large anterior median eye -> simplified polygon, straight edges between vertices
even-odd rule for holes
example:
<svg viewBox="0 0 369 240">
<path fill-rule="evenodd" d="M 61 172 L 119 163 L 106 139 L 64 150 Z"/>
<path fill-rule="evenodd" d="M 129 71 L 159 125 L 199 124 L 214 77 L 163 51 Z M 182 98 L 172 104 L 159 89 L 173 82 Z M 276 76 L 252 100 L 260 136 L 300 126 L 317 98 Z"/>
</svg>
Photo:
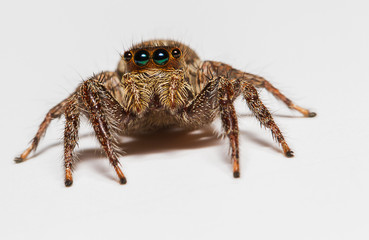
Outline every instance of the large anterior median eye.
<svg viewBox="0 0 369 240">
<path fill-rule="evenodd" d="M 149 54 L 148 52 L 144 50 L 142 50 L 138 51 L 134 56 L 134 59 L 135 63 L 139 66 L 143 66 L 147 64 L 149 60 Z"/>
<path fill-rule="evenodd" d="M 169 55 L 167 51 L 163 49 L 160 49 L 156 50 L 153 54 L 153 59 L 156 64 L 161 65 L 165 65 L 169 60 Z"/>
</svg>

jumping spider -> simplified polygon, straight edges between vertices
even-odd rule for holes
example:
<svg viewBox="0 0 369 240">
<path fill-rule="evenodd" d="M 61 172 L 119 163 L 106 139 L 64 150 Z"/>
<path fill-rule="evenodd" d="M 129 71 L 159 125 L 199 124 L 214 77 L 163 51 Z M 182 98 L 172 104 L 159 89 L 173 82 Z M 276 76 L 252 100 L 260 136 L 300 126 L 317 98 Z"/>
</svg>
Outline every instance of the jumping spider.
<svg viewBox="0 0 369 240">
<path fill-rule="evenodd" d="M 20 156 L 14 160 L 18 163 L 24 161 L 31 151 L 35 150 L 41 138 L 52 120 L 61 116 L 65 115 L 64 146 L 65 186 L 71 186 L 73 182 L 72 177 L 73 165 L 76 159 L 74 152 L 78 139 L 78 131 L 80 123 L 80 115 L 85 115 L 91 123 L 95 132 L 96 136 L 118 176 L 121 184 L 126 184 L 126 179 L 119 166 L 118 155 L 119 150 L 116 144 L 116 134 L 128 134 L 164 128 L 175 127 L 187 129 L 196 129 L 210 124 L 216 117 L 220 116 L 224 132 L 229 137 L 233 167 L 233 175 L 236 179 L 240 176 L 239 163 L 239 144 L 238 137 L 239 133 L 236 113 L 233 103 L 236 98 L 242 94 L 249 108 L 262 125 L 271 130 L 272 135 L 282 147 L 285 156 L 293 158 L 293 154 L 268 110 L 259 99 L 256 88 L 264 88 L 286 104 L 291 109 L 297 110 L 306 117 L 315 117 L 315 113 L 296 105 L 262 77 L 237 70 L 224 63 L 212 61 L 202 61 L 192 49 L 180 42 L 169 40 L 153 40 L 139 43 L 124 53 L 115 72 L 102 72 L 81 83 L 71 95 L 51 109 L 46 115 L 30 145 Z"/>
</svg>

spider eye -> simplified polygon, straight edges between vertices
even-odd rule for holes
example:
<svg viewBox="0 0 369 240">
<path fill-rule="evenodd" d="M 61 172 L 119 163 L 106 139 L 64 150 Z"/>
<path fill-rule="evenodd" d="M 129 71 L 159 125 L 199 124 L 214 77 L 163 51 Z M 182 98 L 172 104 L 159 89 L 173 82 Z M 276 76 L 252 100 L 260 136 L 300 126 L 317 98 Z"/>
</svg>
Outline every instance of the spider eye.
<svg viewBox="0 0 369 240">
<path fill-rule="evenodd" d="M 129 61 L 130 61 L 132 57 L 132 53 L 128 51 L 126 52 L 125 52 L 123 56 L 124 60 L 128 62 Z"/>
<path fill-rule="evenodd" d="M 177 48 L 175 49 L 173 49 L 171 53 L 174 58 L 179 58 L 181 55 L 181 51 Z"/>
<path fill-rule="evenodd" d="M 153 54 L 153 59 L 155 63 L 159 65 L 163 65 L 167 63 L 169 60 L 169 55 L 167 51 L 163 49 L 160 49 L 156 50 Z"/>
<path fill-rule="evenodd" d="M 149 54 L 148 52 L 144 50 L 141 50 L 139 51 L 135 54 L 134 59 L 135 63 L 139 66 L 143 66 L 147 64 L 149 60 Z"/>
</svg>

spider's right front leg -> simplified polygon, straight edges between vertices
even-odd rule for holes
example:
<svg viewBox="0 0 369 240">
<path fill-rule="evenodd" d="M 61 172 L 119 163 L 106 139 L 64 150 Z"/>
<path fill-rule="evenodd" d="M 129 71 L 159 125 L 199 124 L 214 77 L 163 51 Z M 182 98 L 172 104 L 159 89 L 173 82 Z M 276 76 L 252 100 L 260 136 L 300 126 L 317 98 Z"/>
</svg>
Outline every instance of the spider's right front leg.
<svg viewBox="0 0 369 240">
<path fill-rule="evenodd" d="M 127 114 L 115 99 L 111 95 L 107 89 L 100 82 L 105 79 L 99 79 L 100 75 L 99 75 L 84 82 L 81 86 L 78 93 L 78 97 L 72 99 L 69 103 L 65 112 L 66 120 L 64 139 L 65 173 L 65 186 L 71 186 L 73 182 L 72 175 L 73 164 L 75 157 L 73 151 L 77 143 L 79 122 L 80 109 L 85 112 L 91 123 L 95 132 L 97 138 L 105 152 L 111 164 L 114 168 L 121 184 L 125 184 L 127 182 L 125 177 L 119 166 L 120 164 L 118 160 L 118 150 L 116 147 L 116 141 L 114 137 L 114 132 L 118 128 L 118 124 L 126 124 L 129 118 Z"/>
<path fill-rule="evenodd" d="M 233 69 L 231 66 L 217 62 L 208 61 L 204 63 L 203 68 L 203 73 L 209 72 L 213 75 L 218 76 L 218 78 L 222 83 L 219 89 L 219 99 L 222 100 L 222 98 L 226 97 L 233 101 L 238 95 L 242 93 L 246 101 L 249 108 L 262 125 L 271 130 L 272 135 L 278 142 L 282 146 L 283 150 L 285 156 L 289 157 L 293 157 L 293 153 L 286 142 L 278 126 L 274 121 L 272 116 L 269 111 L 261 101 L 259 97 L 256 89 L 247 79 L 241 78 L 234 78 L 238 70 Z M 223 125 L 228 135 L 228 122 L 233 118 L 235 118 L 234 123 L 237 118 L 232 116 L 236 113 L 233 114 L 226 114 L 225 116 L 229 115 L 228 119 L 223 120 Z M 227 108 L 230 113 L 234 112 L 229 104 L 227 104 L 228 108 Z M 232 139 L 230 135 L 229 135 L 231 142 L 232 149 L 234 149 L 232 143 Z M 226 113 L 226 111 L 221 111 L 221 117 L 222 113 Z M 221 96 L 223 91 L 223 97 Z M 232 125 L 236 126 L 236 124 L 232 124 Z"/>
<path fill-rule="evenodd" d="M 106 90 L 103 86 L 93 79 L 92 79 L 84 83 L 81 88 L 81 97 L 83 102 L 85 106 L 96 135 L 110 162 L 114 168 L 119 178 L 121 184 L 126 184 L 126 179 L 124 175 L 119 166 L 118 156 L 117 151 L 115 145 L 115 140 L 113 136 L 114 126 L 116 123 L 112 121 L 119 121 L 112 114 L 107 107 L 109 100 L 112 105 L 110 110 L 113 111 L 114 110 L 123 112 L 123 115 L 125 115 L 123 108 L 116 102 Z"/>
</svg>

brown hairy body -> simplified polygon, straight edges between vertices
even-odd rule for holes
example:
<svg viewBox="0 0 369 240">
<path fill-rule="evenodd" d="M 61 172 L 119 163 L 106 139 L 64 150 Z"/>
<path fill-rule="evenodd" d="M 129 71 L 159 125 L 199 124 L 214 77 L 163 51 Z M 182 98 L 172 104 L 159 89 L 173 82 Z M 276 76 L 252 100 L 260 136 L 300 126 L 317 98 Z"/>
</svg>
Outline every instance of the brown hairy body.
<svg viewBox="0 0 369 240">
<path fill-rule="evenodd" d="M 66 120 L 64 135 L 65 186 L 71 186 L 73 182 L 72 175 L 73 165 L 76 160 L 74 149 L 77 143 L 80 115 L 86 116 L 93 126 L 96 136 L 118 176 L 121 184 L 126 184 L 126 179 L 119 166 L 116 136 L 120 134 L 129 134 L 145 132 L 164 128 L 175 127 L 190 129 L 195 129 L 210 124 L 215 118 L 220 117 L 225 135 L 229 137 L 233 167 L 233 174 L 236 178 L 240 176 L 239 163 L 238 122 L 233 102 L 238 96 L 242 95 L 250 109 L 263 126 L 270 129 L 273 137 L 282 147 L 284 154 L 288 157 L 292 157 L 293 153 L 288 146 L 282 134 L 268 110 L 259 99 L 256 88 L 264 88 L 272 93 L 276 98 L 281 100 L 290 108 L 298 111 L 307 117 L 314 117 L 316 114 L 296 105 L 262 77 L 237 70 L 226 64 L 212 61 L 201 61 L 195 52 L 187 46 L 179 42 L 168 40 L 152 40 L 135 45 L 123 55 L 115 72 L 102 72 L 81 83 L 74 93 L 50 110 L 46 116 L 31 144 L 15 161 L 20 162 L 24 161 L 31 152 L 36 149 L 40 139 L 44 134 L 51 120 L 64 115 Z"/>
</svg>

